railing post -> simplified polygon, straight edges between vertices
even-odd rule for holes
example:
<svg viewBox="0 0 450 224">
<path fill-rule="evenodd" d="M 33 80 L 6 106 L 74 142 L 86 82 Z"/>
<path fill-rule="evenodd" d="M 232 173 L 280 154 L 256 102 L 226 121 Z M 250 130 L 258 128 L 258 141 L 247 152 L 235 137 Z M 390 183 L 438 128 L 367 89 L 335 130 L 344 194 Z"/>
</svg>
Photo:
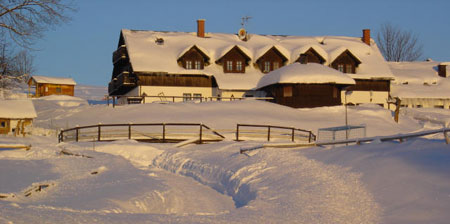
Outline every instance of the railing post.
<svg viewBox="0 0 450 224">
<path fill-rule="evenodd" d="M 163 143 L 165 143 L 165 136 L 166 132 L 165 134 L 166 130 L 166 126 L 164 122 L 162 125 L 163 125 Z"/>
<path fill-rule="evenodd" d="M 76 142 L 80 141 L 79 140 L 79 128 L 77 124 L 76 129 Z"/>
<path fill-rule="evenodd" d="M 128 126 L 128 139 L 131 139 L 131 123 L 129 123 Z"/>
<path fill-rule="evenodd" d="M 101 123 L 99 123 L 98 126 L 98 141 L 101 141 Z"/>
<path fill-rule="evenodd" d="M 292 142 L 294 142 L 295 130 L 296 129 L 292 128 Z"/>
<path fill-rule="evenodd" d="M 450 144 L 450 138 L 448 134 L 448 133 L 449 132 L 444 130 L 444 136 L 446 144 Z"/>
<path fill-rule="evenodd" d="M 270 141 L 270 133 L 271 129 L 269 125 L 268 128 L 267 142 L 268 141 Z"/>
<path fill-rule="evenodd" d="M 236 141 L 239 141 L 239 124 L 237 124 L 236 131 Z"/>
<path fill-rule="evenodd" d="M 308 141 L 310 144 L 312 136 L 312 132 L 310 130 L 309 132 L 309 136 Z"/>
<path fill-rule="evenodd" d="M 202 132 L 203 124 L 200 123 L 199 127 L 200 125 L 199 139 L 199 144 L 202 144 Z"/>
</svg>

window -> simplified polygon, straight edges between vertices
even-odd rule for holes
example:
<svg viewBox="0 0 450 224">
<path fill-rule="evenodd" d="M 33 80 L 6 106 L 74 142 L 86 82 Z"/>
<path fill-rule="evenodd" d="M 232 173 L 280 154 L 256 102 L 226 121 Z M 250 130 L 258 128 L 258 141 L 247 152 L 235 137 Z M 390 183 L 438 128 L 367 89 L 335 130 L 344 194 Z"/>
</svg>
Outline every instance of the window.
<svg viewBox="0 0 450 224">
<path fill-rule="evenodd" d="M 192 69 L 192 61 L 186 61 L 186 69 Z"/>
<path fill-rule="evenodd" d="M 198 93 L 194 93 L 193 96 L 194 99 L 201 99 L 202 98 L 202 94 Z"/>
<path fill-rule="evenodd" d="M 242 61 L 237 61 L 236 64 L 236 70 L 238 71 L 242 71 Z"/>
<path fill-rule="evenodd" d="M 275 70 L 279 68 L 279 62 L 273 62 L 273 70 Z"/>
<path fill-rule="evenodd" d="M 58 86 L 57 88 L 56 86 L 55 92 L 58 93 L 62 93 L 62 90 L 60 86 Z"/>
<path fill-rule="evenodd" d="M 284 86 L 283 89 L 283 97 L 291 97 L 293 96 L 292 91 L 292 86 Z"/>
<path fill-rule="evenodd" d="M 345 73 L 353 73 L 353 66 L 350 64 L 346 64 L 346 69 Z"/>
<path fill-rule="evenodd" d="M 191 95 L 192 97 L 191 93 L 183 93 L 183 100 L 184 102 L 192 100 L 191 99 Z"/>
<path fill-rule="evenodd" d="M 226 61 L 227 71 L 232 71 L 233 69 L 233 62 L 231 61 Z"/>
<path fill-rule="evenodd" d="M 1 122 L 0 123 L 0 128 L 5 128 L 6 127 L 6 123 L 7 122 L 3 121 Z"/>
<path fill-rule="evenodd" d="M 343 64 L 339 64 L 338 67 L 338 71 L 345 73 L 344 72 L 344 65 Z"/>
<path fill-rule="evenodd" d="M 265 61 L 264 66 L 264 71 L 262 72 L 267 72 L 265 73 L 270 72 L 270 61 Z"/>
<path fill-rule="evenodd" d="M 195 61 L 195 69 L 199 70 L 202 69 L 201 65 L 201 61 Z"/>
</svg>

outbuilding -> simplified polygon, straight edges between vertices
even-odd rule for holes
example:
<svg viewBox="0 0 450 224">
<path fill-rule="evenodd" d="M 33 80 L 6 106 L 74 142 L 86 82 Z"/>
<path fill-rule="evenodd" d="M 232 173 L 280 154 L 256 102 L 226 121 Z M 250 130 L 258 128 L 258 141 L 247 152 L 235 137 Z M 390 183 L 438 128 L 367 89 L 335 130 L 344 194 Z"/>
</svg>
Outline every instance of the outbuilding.
<svg viewBox="0 0 450 224">
<path fill-rule="evenodd" d="M 25 136 L 32 124 L 33 119 L 37 117 L 35 109 L 33 104 L 31 100 L 0 100 L 0 105 L 2 105 L 0 108 L 0 134 L 8 134 L 12 133 L 16 136 L 21 134 L 21 135 Z"/>
<path fill-rule="evenodd" d="M 65 95 L 74 96 L 74 89 L 76 82 L 71 78 L 58 77 L 36 76 L 31 76 L 27 83 L 29 87 L 28 91 L 30 96 L 31 88 L 35 88 L 35 92 L 34 97 L 38 97 L 52 95 Z"/>
<path fill-rule="evenodd" d="M 258 84 L 258 90 L 264 91 L 267 97 L 273 97 L 272 102 L 296 108 L 308 108 L 326 106 L 342 105 L 341 92 L 346 86 L 355 85 L 355 80 L 346 74 L 332 68 L 316 63 L 307 63 L 303 64 L 296 62 L 273 71 L 262 77 Z"/>
</svg>

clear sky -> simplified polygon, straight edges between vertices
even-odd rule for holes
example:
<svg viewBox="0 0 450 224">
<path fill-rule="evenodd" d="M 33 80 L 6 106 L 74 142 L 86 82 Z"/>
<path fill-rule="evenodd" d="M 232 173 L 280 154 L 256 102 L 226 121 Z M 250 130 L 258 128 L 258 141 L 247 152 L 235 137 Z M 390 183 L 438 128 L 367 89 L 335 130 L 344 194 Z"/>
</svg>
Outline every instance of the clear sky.
<svg viewBox="0 0 450 224">
<path fill-rule="evenodd" d="M 122 28 L 144 30 L 196 32 L 196 19 L 205 19 L 205 32 L 237 33 L 243 16 L 252 16 L 245 28 L 249 33 L 318 36 L 326 35 L 335 36 L 351 36 L 360 37 L 364 28 L 372 29 L 372 37 L 374 38 L 381 24 L 388 22 L 416 34 L 423 45 L 424 54 L 422 59 L 431 58 L 436 61 L 450 61 L 450 0 L 311 0 L 306 1 L 298 0 L 155 0 L 78 0 L 74 2 L 79 10 L 73 14 L 70 22 L 45 33 L 45 37 L 33 47 L 41 50 L 35 52 L 36 75 L 71 77 L 79 84 L 108 86 L 112 70 L 112 53 L 117 47 L 120 32 Z"/>
</svg>

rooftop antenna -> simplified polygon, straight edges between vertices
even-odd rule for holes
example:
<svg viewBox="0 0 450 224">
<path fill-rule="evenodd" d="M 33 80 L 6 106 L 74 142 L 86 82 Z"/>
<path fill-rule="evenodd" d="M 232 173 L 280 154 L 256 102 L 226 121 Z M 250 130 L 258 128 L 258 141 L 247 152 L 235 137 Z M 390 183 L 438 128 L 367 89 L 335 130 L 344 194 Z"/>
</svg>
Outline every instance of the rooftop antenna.
<svg viewBox="0 0 450 224">
<path fill-rule="evenodd" d="M 245 16 L 241 18 L 242 22 L 241 21 L 241 26 L 242 26 L 240 30 L 239 28 L 238 35 L 238 36 L 241 40 L 246 41 L 250 38 L 249 37 L 247 33 L 247 32 L 244 27 L 245 27 L 246 23 L 248 23 L 249 19 L 253 18 L 249 16 Z"/>
<path fill-rule="evenodd" d="M 241 23 L 242 28 L 244 28 L 246 24 L 247 22 L 248 24 L 248 21 L 253 17 L 247 16 L 245 16 L 241 18 L 242 22 Z"/>
</svg>

